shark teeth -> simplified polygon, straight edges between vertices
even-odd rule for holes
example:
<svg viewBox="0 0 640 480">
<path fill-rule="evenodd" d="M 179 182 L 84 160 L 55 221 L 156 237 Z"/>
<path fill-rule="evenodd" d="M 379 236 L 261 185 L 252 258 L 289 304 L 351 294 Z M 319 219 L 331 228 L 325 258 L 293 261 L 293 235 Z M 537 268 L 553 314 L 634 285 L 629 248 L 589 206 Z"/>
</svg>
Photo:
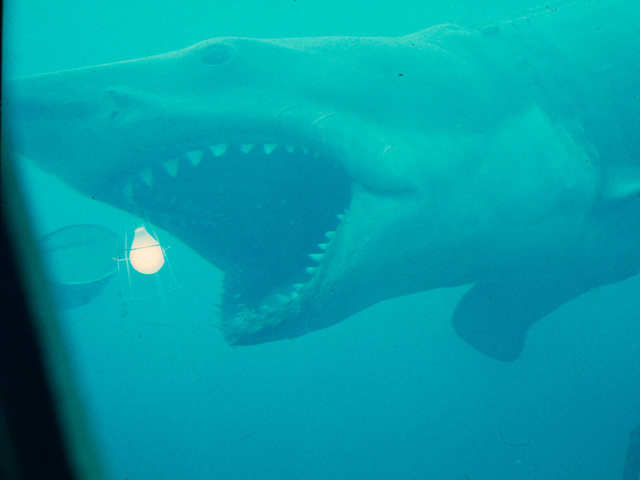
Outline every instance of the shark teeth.
<svg viewBox="0 0 640 480">
<path fill-rule="evenodd" d="M 266 155 L 270 155 L 277 147 L 277 144 L 264 144 L 263 146 L 263 150 Z"/>
<path fill-rule="evenodd" d="M 295 300 L 299 298 L 300 295 L 298 290 L 295 289 L 288 295 L 280 293 L 275 295 L 275 300 L 281 304 L 285 304 Z"/>
<path fill-rule="evenodd" d="M 146 167 L 148 168 L 143 169 L 140 175 L 142 182 L 151 188 L 153 185 L 153 176 L 152 171 L 150 167 Z"/>
<path fill-rule="evenodd" d="M 165 162 L 164 165 L 166 171 L 171 177 L 176 178 L 177 176 L 178 171 L 179 167 L 179 158 L 175 158 Z"/>
<path fill-rule="evenodd" d="M 306 267 L 304 272 L 312 278 L 317 273 L 325 255 L 324 251 L 328 250 L 329 242 L 325 243 L 319 243 L 318 246 L 322 252 L 308 254 L 308 258 L 315 264 Z M 307 286 L 308 282 L 306 283 L 293 283 L 290 287 L 291 294 L 287 295 L 281 293 L 274 295 L 277 301 L 282 304 L 289 303 L 300 298 L 302 290 Z M 328 231 L 324 235 L 331 240 L 335 235 L 336 231 Z"/>
<path fill-rule="evenodd" d="M 262 143 L 274 139 L 270 138 L 256 139 L 251 143 L 225 143 L 194 145 L 189 146 L 193 150 L 179 152 L 175 152 L 178 156 L 172 157 L 156 164 L 148 166 L 127 177 L 124 182 L 122 193 L 125 202 L 131 203 L 135 202 L 135 195 L 142 184 L 151 189 L 157 185 L 163 188 L 168 178 L 190 179 L 189 175 L 199 174 L 195 167 L 208 168 L 210 160 L 228 154 L 238 157 L 253 153 L 245 158 L 249 161 L 259 161 L 258 155 L 271 156 L 277 161 L 286 154 L 306 155 L 308 160 L 319 157 L 321 153 L 309 146 L 279 143 Z M 306 295 L 312 291 L 314 283 L 319 280 L 315 277 L 324 269 L 327 262 L 325 255 L 332 243 L 339 225 L 344 221 L 346 212 L 337 214 L 338 225 L 324 234 L 326 238 L 316 245 L 319 251 L 307 255 L 310 262 L 302 272 L 298 271 L 300 277 L 296 279 L 299 283 L 293 283 L 266 298 L 262 304 L 255 306 L 254 310 L 263 315 L 275 315 L 284 308 L 303 302 Z M 248 304 L 240 305 L 240 296 L 236 295 L 236 302 L 240 309 L 253 309 Z M 175 196 L 167 198 L 168 205 L 175 203 Z M 158 175 L 158 171 L 166 172 L 166 176 L 162 173 Z"/>
<path fill-rule="evenodd" d="M 199 165 L 203 158 L 203 152 L 200 150 L 194 150 L 186 153 L 186 155 L 192 165 L 195 166 Z"/>
<path fill-rule="evenodd" d="M 209 148 L 211 152 L 214 157 L 219 157 L 223 155 L 226 151 L 227 149 L 227 145 L 225 144 L 217 144 L 209 147 Z"/>
<path fill-rule="evenodd" d="M 277 293 L 276 298 L 279 302 L 284 303 L 288 302 L 290 300 L 289 296 L 282 294 L 278 294 Z"/>
<path fill-rule="evenodd" d="M 324 255 L 320 253 L 313 253 L 308 255 L 308 257 L 313 261 L 319 263 L 321 262 Z"/>
</svg>

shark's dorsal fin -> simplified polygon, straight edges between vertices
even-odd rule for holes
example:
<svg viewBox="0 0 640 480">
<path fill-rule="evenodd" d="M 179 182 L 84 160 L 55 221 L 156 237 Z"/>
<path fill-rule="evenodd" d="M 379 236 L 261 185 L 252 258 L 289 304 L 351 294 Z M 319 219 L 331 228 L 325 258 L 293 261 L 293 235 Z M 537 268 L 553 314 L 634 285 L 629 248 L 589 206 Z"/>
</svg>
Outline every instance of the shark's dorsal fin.
<svg viewBox="0 0 640 480">
<path fill-rule="evenodd" d="M 518 278 L 509 277 L 493 282 L 485 282 L 474 285 L 463 297 L 457 306 L 453 316 L 453 325 L 459 336 L 476 349 L 494 359 L 507 362 L 516 360 L 523 350 L 527 331 L 532 324 L 546 315 L 562 304 L 584 291 L 574 286 L 559 283 L 551 276 L 528 278 L 518 276 Z"/>
</svg>

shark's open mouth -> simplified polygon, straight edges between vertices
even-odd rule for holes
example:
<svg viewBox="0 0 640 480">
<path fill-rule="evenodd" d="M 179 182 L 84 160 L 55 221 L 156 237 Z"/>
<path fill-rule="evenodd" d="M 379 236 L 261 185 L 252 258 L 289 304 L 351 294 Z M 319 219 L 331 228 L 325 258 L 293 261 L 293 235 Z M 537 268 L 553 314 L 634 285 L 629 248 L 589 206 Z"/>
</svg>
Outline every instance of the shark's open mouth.
<svg viewBox="0 0 640 480">
<path fill-rule="evenodd" d="M 331 249 L 331 240 L 350 201 L 351 180 L 329 153 L 301 145 L 241 143 L 205 145 L 168 160 L 153 161 L 141 170 L 130 173 L 118 187 L 125 208 L 143 215 L 157 225 L 173 233 L 225 272 L 221 318 L 271 317 L 275 323 L 279 312 L 289 309 L 304 296 L 306 288 L 322 268 Z"/>
</svg>

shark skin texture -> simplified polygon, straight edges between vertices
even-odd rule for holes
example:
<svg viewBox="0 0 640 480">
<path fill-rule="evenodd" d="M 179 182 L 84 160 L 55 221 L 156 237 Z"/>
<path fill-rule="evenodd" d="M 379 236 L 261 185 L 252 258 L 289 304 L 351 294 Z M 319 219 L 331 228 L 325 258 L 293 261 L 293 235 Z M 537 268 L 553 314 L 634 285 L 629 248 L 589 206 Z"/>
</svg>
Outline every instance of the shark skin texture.
<svg viewBox="0 0 640 480">
<path fill-rule="evenodd" d="M 442 24 L 400 37 L 214 38 L 168 54 L 8 80 L 5 84 L 4 112 L 7 135 L 14 149 L 83 194 L 142 216 L 178 237 L 225 273 L 220 322 L 229 344 L 248 345 L 296 337 L 334 324 L 382 300 L 436 288 L 471 285 L 453 314 L 454 329 L 470 346 L 500 361 L 513 361 L 522 353 L 528 327 L 564 303 L 593 288 L 626 279 L 640 271 L 640 100 L 636 79 L 640 78 L 640 11 L 629 2 L 584 2 L 478 28 Z"/>
</svg>

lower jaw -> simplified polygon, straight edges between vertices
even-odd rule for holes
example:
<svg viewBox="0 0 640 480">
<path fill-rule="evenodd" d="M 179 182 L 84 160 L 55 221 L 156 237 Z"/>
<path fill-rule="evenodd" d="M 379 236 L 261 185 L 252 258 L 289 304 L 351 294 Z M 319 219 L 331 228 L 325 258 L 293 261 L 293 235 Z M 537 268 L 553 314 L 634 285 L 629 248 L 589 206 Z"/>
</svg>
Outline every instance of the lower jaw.
<svg viewBox="0 0 640 480">
<path fill-rule="evenodd" d="M 295 325 L 294 318 L 300 318 L 304 300 L 303 284 L 295 284 L 290 286 L 277 289 L 278 293 L 272 293 L 266 296 L 259 302 L 254 305 L 238 303 L 222 305 L 222 327 L 229 343 L 238 344 L 244 344 L 263 343 L 276 334 L 271 332 L 282 330 L 283 325 Z M 305 290 L 308 290 L 308 284 L 304 284 L 306 286 Z"/>
<path fill-rule="evenodd" d="M 250 311 L 240 312 L 222 323 L 222 329 L 226 340 L 230 345 L 245 346 L 254 345 L 302 336 L 310 331 L 309 325 L 303 320 L 303 315 L 298 315 L 291 312 L 281 312 L 275 317 L 268 318 Z"/>
</svg>

